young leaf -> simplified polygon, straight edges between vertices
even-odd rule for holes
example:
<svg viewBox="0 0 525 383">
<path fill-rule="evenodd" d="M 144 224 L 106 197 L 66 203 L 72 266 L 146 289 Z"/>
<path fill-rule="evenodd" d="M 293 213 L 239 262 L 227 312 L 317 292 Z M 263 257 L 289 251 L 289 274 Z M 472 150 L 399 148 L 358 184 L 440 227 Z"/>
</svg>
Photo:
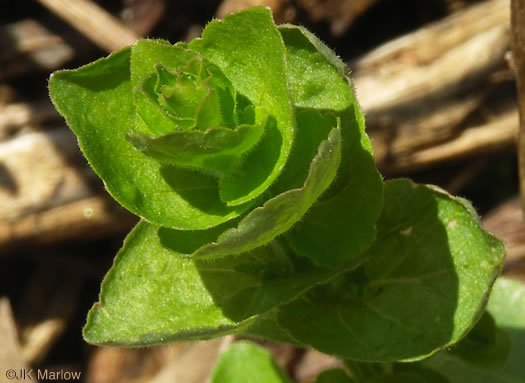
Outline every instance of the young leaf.
<svg viewBox="0 0 525 383">
<path fill-rule="evenodd" d="M 132 46 L 131 61 L 131 78 L 135 105 L 138 118 L 145 122 L 145 131 L 153 135 L 162 135 L 178 129 L 191 129 L 196 128 L 202 130 L 219 127 L 235 128 L 236 124 L 235 111 L 235 100 L 236 94 L 230 82 L 216 66 L 195 52 L 180 44 L 173 46 L 163 40 L 139 40 Z"/>
<path fill-rule="evenodd" d="M 224 232 L 217 241 L 204 246 L 193 253 L 193 257 L 209 259 L 248 251 L 269 242 L 279 235 L 289 230 L 306 212 L 311 206 L 328 187 L 335 177 L 339 164 L 341 152 L 341 141 L 339 127 L 332 129 L 327 139 L 320 144 L 316 157 L 312 160 L 309 173 L 303 187 L 297 189 L 293 189 L 278 195 L 268 201 L 261 207 L 256 208 L 241 220 L 238 227 Z"/>
<path fill-rule="evenodd" d="M 375 168 L 371 144 L 364 131 L 364 119 L 356 101 L 343 62 L 304 27 L 275 26 L 269 8 L 253 8 L 207 24 L 201 39 L 173 45 L 161 40 L 142 40 L 126 49 L 78 69 L 54 74 L 50 81 L 51 97 L 78 137 L 83 152 L 112 195 L 128 209 L 145 219 L 129 235 L 102 287 L 100 301 L 90 312 L 84 335 L 91 343 L 136 346 L 202 339 L 238 332 L 299 344 L 311 345 L 322 351 L 359 360 L 390 361 L 422 358 L 463 338 L 480 317 L 503 256 L 502 244 L 482 230 L 470 204 L 432 187 L 418 187 L 405 180 L 389 181 L 374 243 L 383 196 L 382 178 Z M 498 332 L 483 320 L 456 349 L 463 358 L 482 364 L 503 346 Z M 388 363 L 395 368 L 369 377 L 373 381 L 442 383 L 444 378 L 421 366 L 410 370 Z M 489 344 L 489 353 L 477 353 L 477 344 Z M 345 379 L 332 371 L 320 379 Z"/>
<path fill-rule="evenodd" d="M 188 46 L 217 65 L 231 82 L 238 93 L 250 100 L 252 104 L 263 109 L 276 119 L 275 129 L 269 129 L 255 149 L 251 151 L 242 165 L 229 177 L 222 178 L 220 182 L 221 198 L 230 205 L 238 205 L 251 200 L 265 191 L 277 178 L 284 168 L 294 140 L 295 130 L 295 119 L 288 90 L 286 74 L 285 46 L 272 18 L 271 9 L 260 7 L 239 12 L 228 17 L 222 21 L 216 20 L 209 23 L 203 32 L 202 38 L 193 40 Z"/>
<path fill-rule="evenodd" d="M 252 125 L 237 126 L 235 103 L 236 93 L 229 81 L 216 66 L 196 53 L 180 45 L 171 46 L 161 41 L 141 40 L 133 46 L 131 61 L 132 76 L 135 92 L 135 102 L 139 118 L 136 128 L 144 127 L 145 132 L 129 132 L 129 140 L 142 152 L 162 162 L 192 169 L 196 169 L 221 176 L 232 171 L 235 164 L 240 164 L 241 157 L 257 143 L 263 134 L 268 115 L 257 107 L 257 121 Z M 163 132 L 160 136 L 155 137 L 145 133 L 154 133 Z"/>
<path fill-rule="evenodd" d="M 250 205 L 228 207 L 220 200 L 217 182 L 215 178 L 186 170 L 173 168 L 165 169 L 158 161 L 148 158 L 127 141 L 126 136 L 132 129 L 136 122 L 129 66 L 131 49 L 127 48 L 75 70 L 55 72 L 52 76 L 49 83 L 51 97 L 58 111 L 66 117 L 68 124 L 77 136 L 81 149 L 95 171 L 105 182 L 108 192 L 127 209 L 151 222 L 174 228 L 195 229 L 204 229 L 218 225 L 242 214 Z"/>
<path fill-rule="evenodd" d="M 203 132 L 199 130 L 185 131 L 178 131 L 155 137 L 151 137 L 145 134 L 137 133 L 132 133 L 127 137 L 135 147 L 145 154 L 167 164 L 171 164 L 191 169 L 198 169 L 204 172 L 222 176 L 231 172 L 236 164 L 240 164 L 243 154 L 249 150 L 258 142 L 264 131 L 266 120 L 254 126 L 242 125 L 233 130 L 224 128 L 209 129 Z"/>
<path fill-rule="evenodd" d="M 281 368 L 275 363 L 270 353 L 262 348 L 251 343 L 245 342 L 235 342 L 226 352 L 222 354 L 212 374 L 212 383 L 240 383 L 249 382 L 280 383 L 292 383 Z"/>
<path fill-rule="evenodd" d="M 494 280 L 500 270 L 504 252 L 502 243 L 482 230 L 477 220 L 462 203 L 445 193 L 434 188 L 417 186 L 406 180 L 396 180 L 385 183 L 385 200 L 378 226 L 378 239 L 367 252 L 370 260 L 359 270 L 348 274 L 329 284 L 317 287 L 303 297 L 283 307 L 278 314 L 279 324 L 301 343 L 309 344 L 321 351 L 359 360 L 384 361 L 421 358 L 459 341 L 479 318 Z"/>
</svg>

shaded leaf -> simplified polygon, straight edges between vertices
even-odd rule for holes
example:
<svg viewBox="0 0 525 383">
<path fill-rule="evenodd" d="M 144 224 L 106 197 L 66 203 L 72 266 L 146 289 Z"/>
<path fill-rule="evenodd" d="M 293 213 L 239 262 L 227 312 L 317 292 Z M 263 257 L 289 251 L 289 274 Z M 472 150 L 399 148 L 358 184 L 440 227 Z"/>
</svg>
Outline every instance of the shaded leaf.
<svg viewBox="0 0 525 383">
<path fill-rule="evenodd" d="M 240 256 L 230 256 L 210 261 L 202 261 L 196 262 L 197 268 L 206 287 L 213 297 L 215 302 L 230 319 L 240 321 L 257 314 L 262 314 L 279 305 L 290 301 L 317 284 L 325 282 L 339 273 L 333 270 L 316 267 L 309 261 L 294 254 L 285 245 L 282 241 L 274 240 L 266 246 L 259 247 Z"/>
<path fill-rule="evenodd" d="M 367 381 L 367 383 L 429 383 L 425 378 L 417 374 L 413 373 L 392 373 L 390 374 Z"/>
<path fill-rule="evenodd" d="M 334 368 L 329 370 L 323 371 L 317 378 L 316 383 L 354 383 L 355 381 L 350 378 L 343 369 L 338 369 Z"/>
<path fill-rule="evenodd" d="M 168 248 L 170 231 L 141 221 L 129 235 L 103 283 L 99 302 L 91 309 L 84 332 L 85 339 L 90 343 L 108 345 L 140 346 L 209 338 L 243 330 L 255 323 L 257 316 L 295 298 L 316 284 L 327 281 L 335 275 L 334 271 L 315 267 L 305 259 L 294 255 L 281 244 L 275 242 L 238 257 L 226 257 L 211 261 L 196 261 Z"/>
<path fill-rule="evenodd" d="M 312 165 L 312 161 L 318 153 L 319 147 L 323 141 L 327 139 L 332 129 L 340 125 L 335 115 L 329 112 L 322 112 L 315 110 L 297 110 L 296 117 L 298 127 L 292 152 L 288 159 L 286 166 L 276 182 L 270 187 L 269 191 L 270 195 L 277 195 L 292 189 L 303 187 Z"/>
<path fill-rule="evenodd" d="M 261 338 L 267 340 L 273 340 L 271 341 L 291 344 L 297 347 L 304 347 L 304 346 L 291 337 L 277 322 L 277 317 L 278 308 L 273 310 L 269 311 L 262 315 L 259 315 L 255 321 L 250 327 L 243 331 L 243 334 L 257 338 Z"/>
<path fill-rule="evenodd" d="M 327 140 L 323 141 L 319 147 L 317 156 L 312 160 L 308 176 L 302 188 L 289 190 L 267 201 L 264 205 L 253 210 L 244 218 L 240 222 L 238 227 L 228 230 L 221 235 L 216 242 L 204 246 L 192 254 L 197 258 L 214 258 L 232 254 L 238 254 L 268 243 L 277 236 L 287 231 L 300 219 L 334 179 L 340 160 L 341 146 L 339 129 L 333 128 Z"/>
<path fill-rule="evenodd" d="M 406 373 L 418 376 L 418 377 L 423 378 L 426 383 L 455 383 L 455 381 L 450 382 L 447 378 L 437 371 L 430 369 L 426 367 L 421 363 L 415 362 L 417 363 L 395 363 L 393 366 L 393 370 L 396 373 Z"/>
<path fill-rule="evenodd" d="M 349 372 L 352 377 L 359 383 L 363 383 L 373 379 L 379 377 L 383 376 L 391 372 L 392 363 L 365 362 L 354 360 L 347 359 L 343 361 L 346 368 Z"/>
<path fill-rule="evenodd" d="M 505 331 L 511 340 L 512 346 L 507 362 L 502 366 L 495 366 L 491 364 L 484 366 L 478 363 L 472 364 L 447 352 L 441 352 L 423 362 L 424 366 L 434 369 L 447 377 L 451 382 L 472 383 L 521 383 L 525 381 L 525 368 L 523 354 L 525 347 L 525 285 L 519 281 L 504 278 L 500 278 L 496 282 L 487 306 L 488 311 L 494 319 L 500 331 Z"/>
<path fill-rule="evenodd" d="M 311 119 L 312 110 L 329 110 L 341 119 L 342 151 L 341 168 L 339 169 L 336 181 L 324 195 L 321 201 L 310 209 L 308 214 L 286 235 L 295 251 L 314 260 L 323 266 L 336 267 L 350 260 L 356 260 L 375 238 L 375 224 L 380 212 L 382 201 L 382 179 L 375 167 L 371 144 L 365 133 L 364 119 L 352 90 L 345 65 L 330 49 L 304 28 L 288 25 L 278 27 L 287 48 L 288 71 L 287 73 L 294 105 L 301 108 L 307 108 L 307 119 L 301 119 L 303 109 L 299 109 L 297 116 L 297 139 L 301 137 L 301 132 Z"/>
<path fill-rule="evenodd" d="M 509 356 L 511 348 L 511 341 L 507 333 L 503 330 L 497 328 L 491 315 L 486 311 L 473 329 L 468 333 L 466 337 L 453 347 L 449 352 L 470 363 L 485 368 L 494 367 L 496 368 L 505 365 Z"/>
<path fill-rule="evenodd" d="M 406 180 L 395 180 L 385 183 L 385 202 L 378 226 L 378 239 L 367 252 L 370 260 L 359 270 L 348 273 L 329 284 L 317 287 L 303 297 L 283 307 L 278 314 L 279 324 L 301 343 L 308 344 L 323 352 L 360 360 L 383 361 L 421 358 L 460 340 L 478 319 L 493 283 L 501 268 L 504 251 L 502 243 L 482 230 L 477 220 L 463 204 L 442 191 L 423 186 L 417 186 Z"/>
<path fill-rule="evenodd" d="M 341 121 L 342 143 L 341 165 L 335 180 L 318 202 L 309 209 L 308 214 L 285 235 L 291 246 L 297 253 L 309 257 L 319 264 L 328 267 L 338 267 L 346 262 L 355 262 L 371 244 L 376 236 L 375 224 L 380 213 L 383 197 L 383 185 L 381 176 L 376 170 L 370 142 L 364 131 L 364 121 L 361 112 L 356 104 L 342 115 Z"/>
</svg>

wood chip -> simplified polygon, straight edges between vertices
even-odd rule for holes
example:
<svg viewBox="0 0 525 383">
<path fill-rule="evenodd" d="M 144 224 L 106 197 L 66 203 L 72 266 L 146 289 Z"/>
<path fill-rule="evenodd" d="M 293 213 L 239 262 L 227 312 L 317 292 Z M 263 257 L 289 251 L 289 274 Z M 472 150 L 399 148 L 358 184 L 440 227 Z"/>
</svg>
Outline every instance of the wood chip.
<svg viewBox="0 0 525 383">
<path fill-rule="evenodd" d="M 37 130 L 40 124 L 59 119 L 59 116 L 49 100 L 40 100 L 32 103 L 13 103 L 2 106 L 0 103 L 0 142 L 5 140 L 11 137 L 20 130 L 27 127 L 27 128 Z"/>
<path fill-rule="evenodd" d="M 204 342 L 186 344 L 183 352 L 179 357 L 168 364 L 151 379 L 148 383 L 200 383 L 207 382 L 210 374 L 215 365 L 221 349 L 224 342 L 229 342 L 229 338 L 225 337 Z"/>
<path fill-rule="evenodd" d="M 466 129 L 453 139 L 447 142 L 424 149 L 419 150 L 403 155 L 399 155 L 389 161 L 380 164 L 382 170 L 390 174 L 407 171 L 413 171 L 441 163 L 471 156 L 486 154 L 492 152 L 497 152 L 509 147 L 513 150 L 518 130 L 518 115 L 516 110 L 511 110 L 507 114 L 488 124 Z"/>
<path fill-rule="evenodd" d="M 483 218 L 483 224 L 485 229 L 502 239 L 506 245 L 507 255 L 506 262 L 511 264 L 519 260 L 525 261 L 525 221 L 521 207 L 519 198 L 517 196 L 495 208 Z M 525 266 L 523 271 L 525 272 Z"/>
<path fill-rule="evenodd" d="M 345 33 L 356 18 L 358 17 L 372 5 L 377 1 L 375 0 L 296 0 L 298 5 L 306 11 L 311 19 L 316 22 L 325 21 L 330 22 L 331 33 L 335 36 L 340 36 Z"/>
<path fill-rule="evenodd" d="M 504 62 L 504 55 L 509 48 L 510 38 L 508 0 L 492 0 L 457 13 L 443 20 L 381 46 L 350 65 L 353 72 L 354 82 L 362 107 L 369 112 L 379 109 L 384 109 L 403 104 L 452 86 L 462 86 L 466 78 L 475 79 L 487 74 L 493 68 Z"/>
<path fill-rule="evenodd" d="M 54 34 L 37 21 L 31 19 L 27 19 L 0 27 L 0 53 L 0 78 L 7 78 L 37 70 L 53 71 L 59 68 L 72 58 L 74 54 L 73 48 L 66 43 L 60 36 Z"/>
<path fill-rule="evenodd" d="M 42 132 L 37 132 L 21 135 L 13 139 L 0 143 L 0 221 L 11 221 L 23 216 L 91 196 L 93 192 L 88 181 L 79 170 L 79 166 L 75 164 L 75 158 L 78 164 L 83 162 L 80 157 L 76 140 L 72 132 L 63 128 Z"/>
<path fill-rule="evenodd" d="M 467 9 L 379 47 L 350 65 L 353 71 L 352 76 L 358 98 L 366 114 L 368 132 L 373 142 L 376 159 L 381 170 L 388 174 L 404 173 L 482 152 L 505 149 L 514 143 L 516 128 L 516 104 L 512 92 L 507 92 L 506 97 L 500 97 L 499 106 L 484 102 L 501 83 L 494 80 L 506 65 L 505 55 L 510 45 L 509 14 L 508 10 L 509 0 L 492 0 Z"/>
<path fill-rule="evenodd" d="M 180 344 L 144 349 L 100 348 L 94 349 L 86 373 L 86 383 L 136 383 L 140 382 L 159 383 L 206 383 L 220 353 L 224 351 L 231 342 L 231 336 L 225 337 L 204 342 L 199 342 Z"/>
<path fill-rule="evenodd" d="M 14 246 L 25 243 L 50 243 L 80 237 L 86 239 L 104 235 L 110 235 L 127 230 L 136 222 L 136 218 L 122 209 L 104 193 L 97 178 L 81 158 L 75 136 L 64 127 L 42 132 L 35 132 L 18 136 L 11 140 L 0 142 L 0 247 Z"/>
<path fill-rule="evenodd" d="M 133 44 L 139 37 L 130 29 L 117 19 L 93 2 L 88 0 L 37 0 L 43 5 L 73 26 L 102 49 L 111 52 Z"/>
<path fill-rule="evenodd" d="M 266 6 L 271 8 L 277 23 L 291 22 L 294 15 L 286 14 L 286 10 L 290 0 L 224 0 L 219 7 L 217 11 L 217 17 L 221 19 L 230 14 L 245 9 L 257 6 Z"/>
<path fill-rule="evenodd" d="M 518 141 L 518 154 L 519 164 L 520 184 L 522 205 L 525 210 L 525 0 L 512 0 L 511 6 L 513 39 L 512 49 L 513 55 L 513 65 L 516 77 L 518 93 L 520 116 L 520 127 Z"/>
<path fill-rule="evenodd" d="M 165 0 L 124 0 L 126 7 L 122 13 L 122 17 L 128 27 L 132 29 L 138 36 L 146 36 L 162 18 L 166 12 L 166 5 Z"/>
<path fill-rule="evenodd" d="M 327 369 L 341 367 L 342 365 L 340 360 L 332 356 L 321 353 L 313 349 L 307 349 L 301 361 L 297 364 L 295 376 L 298 382 L 303 382 L 307 381 L 310 382 L 314 382 L 316 377 L 323 371 Z"/>
<path fill-rule="evenodd" d="M 17 307 L 22 307 L 20 318 L 22 355 L 29 365 L 38 364 L 47 357 L 49 351 L 66 329 L 72 316 L 75 312 L 80 288 L 83 282 L 82 274 L 69 269 L 67 265 L 55 265 L 48 262 L 40 265 L 24 286 L 24 291 L 22 297 L 17 303 Z"/>
</svg>

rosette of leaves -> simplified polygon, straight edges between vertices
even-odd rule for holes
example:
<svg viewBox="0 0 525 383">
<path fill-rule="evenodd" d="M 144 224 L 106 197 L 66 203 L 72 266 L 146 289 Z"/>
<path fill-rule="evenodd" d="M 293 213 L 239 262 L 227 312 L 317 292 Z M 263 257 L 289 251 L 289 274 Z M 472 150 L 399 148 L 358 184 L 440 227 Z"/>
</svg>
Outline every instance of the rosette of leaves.
<svg viewBox="0 0 525 383">
<path fill-rule="evenodd" d="M 108 190 L 121 205 L 142 218 L 126 240 L 102 286 L 100 300 L 90 312 L 83 336 L 94 344 L 138 346 L 204 339 L 231 333 L 239 333 L 310 346 L 348 358 L 391 360 L 422 357 L 459 340 L 477 321 L 504 254 L 500 242 L 482 230 L 469 204 L 434 188 L 415 185 L 404 179 L 384 184 L 375 167 L 371 145 L 364 131 L 364 121 L 342 61 L 305 28 L 290 25 L 276 26 L 268 8 L 253 8 L 207 24 L 200 39 L 173 45 L 161 40 L 140 40 L 132 46 L 76 70 L 56 72 L 50 79 L 50 91 L 54 104 L 77 136 L 83 153 Z M 426 300 L 421 317 L 403 311 L 421 299 Z M 383 335 L 391 338 L 387 348 L 378 346 Z M 440 323 L 430 332 L 426 322 L 431 319 Z M 354 329 L 362 339 L 352 339 Z"/>
</svg>

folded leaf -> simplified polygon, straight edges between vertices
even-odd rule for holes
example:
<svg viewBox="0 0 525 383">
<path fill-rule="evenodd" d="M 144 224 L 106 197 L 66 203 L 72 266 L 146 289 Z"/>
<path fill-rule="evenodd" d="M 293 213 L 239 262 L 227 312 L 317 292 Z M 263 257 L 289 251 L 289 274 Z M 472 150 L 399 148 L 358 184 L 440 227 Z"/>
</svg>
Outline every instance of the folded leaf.
<svg viewBox="0 0 525 383">
<path fill-rule="evenodd" d="M 336 181 L 323 196 L 322 200 L 311 208 L 308 213 L 286 236 L 295 251 L 314 260 L 319 264 L 330 267 L 337 267 L 346 262 L 356 260 L 375 238 L 375 224 L 380 212 L 382 200 L 382 182 L 380 174 L 376 170 L 370 141 L 365 133 L 364 119 L 352 90 L 345 65 L 335 54 L 313 35 L 303 28 L 290 25 L 279 26 L 287 51 L 288 70 L 287 74 L 293 103 L 298 107 L 297 120 L 297 140 L 307 124 L 301 117 L 306 110 L 309 121 L 313 110 L 328 110 L 341 119 L 342 151 L 341 165 Z M 287 181 L 286 177 L 278 179 L 284 188 Z M 290 162 L 300 146 L 296 144 Z"/>
<path fill-rule="evenodd" d="M 363 253 L 372 243 L 376 236 L 375 224 L 378 218 L 383 198 L 383 184 L 381 176 L 376 170 L 370 142 L 364 131 L 364 121 L 361 113 L 356 103 L 352 108 L 342 113 L 341 123 L 342 141 L 342 149 L 341 164 L 336 179 L 318 202 L 309 209 L 307 214 L 285 236 L 291 246 L 297 253 L 310 258 L 319 264 L 328 267 L 339 267 L 346 262 L 354 262 L 359 260 Z"/>
<path fill-rule="evenodd" d="M 295 134 L 295 118 L 289 94 L 286 73 L 286 50 L 281 37 L 274 23 L 270 9 L 258 7 L 236 13 L 227 17 L 223 21 L 215 20 L 209 23 L 203 32 L 201 39 L 195 39 L 189 44 L 190 48 L 209 60 L 219 67 L 238 93 L 250 100 L 252 104 L 263 109 L 274 118 L 276 123 L 274 129 L 268 129 L 265 135 L 255 149 L 251 151 L 242 165 L 229 177 L 221 178 L 220 191 L 221 198 L 229 205 L 238 205 L 254 199 L 266 190 L 277 178 L 284 168 L 292 147 Z"/>
<path fill-rule="evenodd" d="M 225 128 L 212 128 L 205 131 L 196 130 L 184 131 L 177 131 L 153 138 L 143 133 L 129 133 L 128 138 L 133 145 L 143 153 L 164 163 L 191 169 L 196 169 L 221 176 L 229 173 L 241 163 L 243 157 L 260 139 L 264 132 L 266 119 L 253 126 L 243 125 L 233 130 Z"/>
<path fill-rule="evenodd" d="M 302 188 L 289 190 L 267 201 L 264 205 L 253 210 L 244 218 L 240 222 L 237 228 L 227 230 L 219 237 L 217 241 L 202 247 L 192 254 L 196 258 L 205 258 L 210 259 L 231 254 L 238 254 L 262 246 L 288 230 L 300 219 L 332 182 L 336 174 L 340 159 L 341 148 L 340 133 L 339 128 L 333 128 L 328 138 L 320 144 L 317 155 L 312 161 L 308 176 Z"/>
<path fill-rule="evenodd" d="M 343 111 L 356 102 L 346 77 L 347 71 L 343 62 L 335 56 L 331 50 L 304 28 L 292 25 L 284 25 L 278 27 L 286 47 L 287 67 L 287 75 L 290 86 L 290 93 L 295 106 L 302 108 L 308 108 L 318 110 Z"/>
</svg>

